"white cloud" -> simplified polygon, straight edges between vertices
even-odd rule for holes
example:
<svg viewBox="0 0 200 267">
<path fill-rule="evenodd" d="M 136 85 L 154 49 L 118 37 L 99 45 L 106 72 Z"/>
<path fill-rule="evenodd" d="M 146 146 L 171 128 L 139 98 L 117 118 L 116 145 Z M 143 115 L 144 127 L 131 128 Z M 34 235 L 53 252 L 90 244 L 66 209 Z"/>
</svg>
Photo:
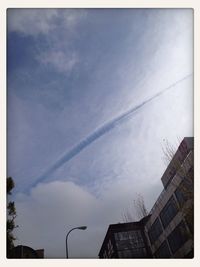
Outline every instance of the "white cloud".
<svg viewBox="0 0 200 267">
<path fill-rule="evenodd" d="M 62 12 L 62 17 L 63 25 L 65 25 L 68 29 L 73 28 L 77 25 L 77 23 L 86 18 L 87 14 L 87 11 L 84 9 L 63 9 Z"/>
<path fill-rule="evenodd" d="M 43 8 L 45 9 L 37 8 L 30 8 L 24 9 L 16 8 L 8 9 L 8 30 L 11 32 L 19 32 L 25 35 L 37 36 L 39 34 L 48 35 L 52 30 L 57 30 L 64 27 L 68 30 L 74 30 L 74 29 L 78 22 L 86 16 L 86 11 L 84 10 L 66 9 L 59 9 L 51 8 L 53 9 Z"/>
<path fill-rule="evenodd" d="M 76 27 L 80 21 L 84 19 L 86 15 L 86 10 L 66 9 L 36 9 L 8 9 L 8 32 L 17 32 L 22 34 L 36 38 L 40 35 L 44 38 L 47 47 L 43 48 L 37 44 L 36 49 L 34 53 L 35 58 L 42 64 L 46 66 L 53 66 L 56 71 L 66 73 L 70 72 L 79 61 L 79 58 L 77 53 L 72 46 L 72 49 L 69 44 L 72 38 L 72 36 L 76 35 Z"/>
<path fill-rule="evenodd" d="M 44 52 L 40 55 L 37 57 L 40 62 L 45 65 L 50 65 L 54 67 L 58 72 L 62 72 L 67 73 L 71 71 L 79 61 L 78 57 L 75 52 L 73 53 L 68 54 L 62 51 L 53 51 L 49 50 L 51 51 Z"/>
<path fill-rule="evenodd" d="M 18 32 L 22 33 L 26 35 L 31 35 L 35 36 L 39 34 L 48 34 L 50 30 L 54 29 L 55 25 L 53 23 L 58 14 L 57 10 L 55 9 L 38 9 L 32 8 L 34 9 L 9 9 L 8 12 L 8 30 L 11 31 Z"/>
<path fill-rule="evenodd" d="M 20 243 L 28 245 L 37 248 L 42 246 L 45 249 L 46 255 L 52 257 L 56 256 L 64 257 L 65 247 L 65 235 L 70 228 L 79 224 L 85 224 L 86 218 L 88 211 L 93 210 L 96 204 L 95 198 L 94 198 L 86 192 L 72 183 L 68 182 L 67 183 L 59 182 L 55 182 L 47 184 L 42 184 L 33 189 L 30 196 L 22 195 L 17 197 L 16 205 L 18 212 L 18 223 L 20 227 L 17 232 L 17 235 L 20 239 Z M 51 241 L 54 247 L 55 248 L 51 248 Z M 57 246 L 54 246 L 56 242 Z"/>
<path fill-rule="evenodd" d="M 134 195 L 134 190 L 130 185 L 128 188 L 126 183 L 118 183 L 105 192 L 99 199 L 86 190 L 71 182 L 61 182 L 58 181 L 45 184 L 40 184 L 32 190 L 30 195 L 20 194 L 16 195 L 16 207 L 18 216 L 16 221 L 19 226 L 16 231 L 17 240 L 15 245 L 20 244 L 30 246 L 36 249 L 45 248 L 45 256 L 48 258 L 65 258 L 65 238 L 68 231 L 75 226 L 88 225 L 87 231 L 81 231 L 77 230 L 70 234 L 68 241 L 70 257 L 91 258 L 97 258 L 98 254 L 109 224 L 123 222 L 123 212 L 133 203 Z"/>
</svg>

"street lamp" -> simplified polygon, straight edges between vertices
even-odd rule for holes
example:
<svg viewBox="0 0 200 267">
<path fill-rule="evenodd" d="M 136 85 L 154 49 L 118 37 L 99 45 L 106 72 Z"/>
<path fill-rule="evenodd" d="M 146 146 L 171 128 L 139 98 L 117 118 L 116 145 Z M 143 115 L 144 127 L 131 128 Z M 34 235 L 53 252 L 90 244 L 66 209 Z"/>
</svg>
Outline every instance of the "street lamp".
<svg viewBox="0 0 200 267">
<path fill-rule="evenodd" d="M 87 228 L 87 226 L 82 226 L 73 228 L 67 233 L 66 238 L 66 258 L 68 258 L 68 249 L 67 240 L 70 233 L 72 231 L 76 229 L 82 230 L 86 230 Z"/>
</svg>

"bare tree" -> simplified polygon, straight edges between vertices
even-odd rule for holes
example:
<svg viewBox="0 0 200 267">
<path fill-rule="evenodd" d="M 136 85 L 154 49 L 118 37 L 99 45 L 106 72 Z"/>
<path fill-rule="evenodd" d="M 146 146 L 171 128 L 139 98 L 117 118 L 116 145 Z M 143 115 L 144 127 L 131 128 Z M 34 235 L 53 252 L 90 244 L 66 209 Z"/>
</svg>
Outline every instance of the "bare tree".
<svg viewBox="0 0 200 267">
<path fill-rule="evenodd" d="M 142 219 L 144 217 L 148 215 L 148 214 L 145 204 L 143 196 L 140 194 L 139 193 L 136 200 L 134 200 L 134 204 L 136 211 L 138 219 Z"/>
<path fill-rule="evenodd" d="M 124 222 L 126 223 L 136 221 L 137 219 L 134 208 L 133 209 L 133 205 L 132 207 L 126 209 L 122 214 L 123 223 Z"/>
<path fill-rule="evenodd" d="M 143 196 L 141 194 L 137 194 L 137 198 L 133 200 L 133 205 L 128 209 L 122 214 L 123 220 L 125 222 L 130 222 L 137 221 L 148 215 L 148 212 L 146 208 Z"/>
</svg>

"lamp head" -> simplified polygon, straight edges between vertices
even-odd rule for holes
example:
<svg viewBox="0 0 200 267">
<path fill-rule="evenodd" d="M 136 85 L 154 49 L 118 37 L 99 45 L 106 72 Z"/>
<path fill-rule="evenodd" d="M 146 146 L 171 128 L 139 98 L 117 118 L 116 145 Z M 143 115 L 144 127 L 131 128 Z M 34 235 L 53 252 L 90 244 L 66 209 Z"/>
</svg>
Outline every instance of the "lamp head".
<svg viewBox="0 0 200 267">
<path fill-rule="evenodd" d="M 78 227 L 78 229 L 82 230 L 86 230 L 87 228 L 87 226 L 80 226 L 82 227 Z"/>
</svg>

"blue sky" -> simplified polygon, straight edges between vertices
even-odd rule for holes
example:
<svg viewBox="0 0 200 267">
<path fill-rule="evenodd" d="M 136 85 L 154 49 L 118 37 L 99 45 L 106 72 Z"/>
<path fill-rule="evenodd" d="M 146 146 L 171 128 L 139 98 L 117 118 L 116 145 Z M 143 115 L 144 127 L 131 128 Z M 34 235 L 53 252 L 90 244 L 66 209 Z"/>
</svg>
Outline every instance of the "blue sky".
<svg viewBox="0 0 200 267">
<path fill-rule="evenodd" d="M 116 223 L 123 220 L 122 214 L 131 204 L 138 194 L 142 194 L 149 210 L 162 188 L 160 179 L 166 167 L 163 161 L 162 148 L 167 140 L 176 146 L 183 137 L 193 135 L 193 14 L 191 9 L 23 9 L 9 9 L 7 14 L 8 30 L 7 40 L 8 50 L 7 58 L 8 66 L 7 92 L 8 104 L 7 115 L 8 121 L 8 150 L 7 173 L 14 178 L 16 185 L 14 196 L 18 214 L 17 220 L 20 226 L 16 232 L 18 243 L 35 247 L 44 247 L 46 257 L 65 257 L 64 238 L 66 231 L 78 224 L 88 224 L 88 230 L 74 235 L 71 241 L 71 256 L 76 257 L 96 258 L 109 223 Z M 121 116 L 136 107 L 138 108 L 122 120 L 118 120 Z M 66 162 L 66 158 L 72 151 L 75 155 Z M 160 92 L 164 92 L 156 98 L 152 97 Z M 151 98 L 153 99 L 144 105 L 142 103 Z M 80 246 L 88 241 L 88 247 Z M 50 244 L 49 240 L 55 240 L 55 244 Z"/>
</svg>

